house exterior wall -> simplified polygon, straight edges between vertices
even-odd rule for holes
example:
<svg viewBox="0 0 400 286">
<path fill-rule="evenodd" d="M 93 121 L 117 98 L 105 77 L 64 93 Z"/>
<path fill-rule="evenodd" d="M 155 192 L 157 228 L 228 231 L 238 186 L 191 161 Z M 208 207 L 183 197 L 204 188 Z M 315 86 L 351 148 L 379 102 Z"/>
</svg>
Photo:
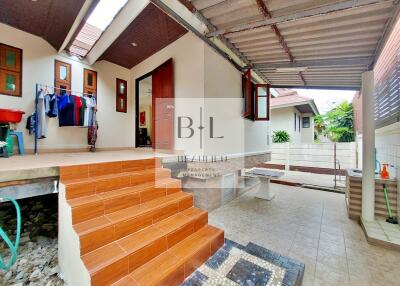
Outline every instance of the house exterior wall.
<svg viewBox="0 0 400 286">
<path fill-rule="evenodd" d="M 290 137 L 290 142 L 293 143 L 298 144 L 302 143 L 302 126 L 299 133 L 299 125 L 298 121 L 300 115 L 301 120 L 301 114 L 296 108 L 292 107 L 285 107 L 283 108 L 271 109 L 271 137 L 274 131 L 284 130 L 287 131 Z M 294 114 L 296 114 L 296 131 L 294 125 Z M 300 125 L 301 127 L 301 122 Z"/>
<path fill-rule="evenodd" d="M 187 105 L 179 103 L 192 100 L 195 105 L 200 104 L 205 106 L 204 114 L 205 118 L 217 110 L 219 115 L 215 118 L 216 132 L 221 129 L 223 122 L 237 122 L 237 131 L 223 129 L 225 136 L 235 136 L 238 129 L 243 132 L 244 136 L 236 136 L 239 140 L 231 142 L 223 147 L 211 143 L 208 139 L 203 138 L 204 142 L 203 154 L 215 155 L 236 154 L 264 152 L 268 150 L 268 122 L 253 122 L 242 118 L 241 79 L 241 73 L 237 70 L 227 61 L 215 52 L 193 34 L 189 32 L 176 41 L 145 60 L 131 69 L 131 79 L 134 85 L 135 80 L 145 74 L 150 72 L 168 59 L 173 58 L 174 66 L 174 71 L 175 107 L 175 113 L 185 113 Z M 183 151 L 188 154 L 193 153 L 197 155 L 200 150 L 193 144 L 193 140 L 175 140 L 175 150 Z M 177 122 L 175 122 L 175 130 L 177 130 Z M 196 133 L 193 138 L 198 139 Z M 225 105 L 229 103 L 229 107 Z"/>
<path fill-rule="evenodd" d="M 72 64 L 72 91 L 83 92 L 83 68 L 98 71 L 98 108 L 97 117 L 99 125 L 97 148 L 131 148 L 135 146 L 135 94 L 134 85 L 136 79 L 149 72 L 167 60 L 173 57 L 174 65 L 174 78 L 175 98 L 180 99 L 190 98 L 202 101 L 215 98 L 220 103 L 210 106 L 210 110 L 218 110 L 219 122 L 226 122 L 237 121 L 239 128 L 243 133 L 242 137 L 243 144 L 229 144 L 224 148 L 210 148 L 209 152 L 223 154 L 236 154 L 264 152 L 268 150 L 268 143 L 269 137 L 268 122 L 254 122 L 242 118 L 241 79 L 241 73 L 237 70 L 227 61 L 211 49 L 192 33 L 188 33 L 176 41 L 145 60 L 130 70 L 103 60 L 90 66 L 74 57 L 60 54 L 43 39 L 0 23 L 0 42 L 23 49 L 23 63 L 22 98 L 0 95 L 0 108 L 7 108 L 20 109 L 26 112 L 22 122 L 18 124 L 17 129 L 23 131 L 26 149 L 33 149 L 34 137 L 29 135 L 25 129 L 26 117 L 34 112 L 35 86 L 36 82 L 48 85 L 54 85 L 54 60 L 57 59 Z M 59 127 L 57 118 L 47 118 L 47 138 L 39 140 L 39 151 L 63 151 L 67 149 L 75 150 L 87 148 L 87 128 Z M 128 81 L 128 113 L 116 113 L 115 108 L 116 77 Z M 186 144 L 180 140 L 174 149 L 181 150 L 190 150 L 191 144 Z M 225 130 L 227 136 L 236 137 L 236 130 Z M 234 107 L 226 107 L 224 101 L 235 100 Z"/>
<path fill-rule="evenodd" d="M 226 153 L 230 154 L 253 153 L 257 153 L 264 152 L 269 149 L 269 127 L 270 123 L 267 121 L 254 121 L 242 118 L 242 74 L 226 60 L 205 44 L 205 66 L 204 71 L 205 83 L 205 99 L 211 99 L 209 108 L 205 107 L 210 111 L 214 111 L 216 122 L 216 129 L 227 138 L 230 137 L 235 140 L 230 140 L 230 144 L 223 144 L 219 145 L 215 144 L 215 140 L 209 139 L 209 142 L 207 153 L 221 154 Z M 226 124 L 226 122 L 235 122 L 235 124 Z M 230 130 L 229 126 L 236 126 Z"/>
<path fill-rule="evenodd" d="M 310 119 L 310 127 L 308 128 L 303 128 L 302 121 L 301 122 L 301 142 L 310 144 L 314 143 L 314 119 L 313 114 L 309 113 L 304 113 L 300 116 L 302 116 L 301 121 L 303 117 L 309 117 Z"/>
<path fill-rule="evenodd" d="M 100 148 L 111 148 L 134 147 L 134 134 L 120 131 L 129 129 L 133 122 L 133 111 L 132 104 L 128 108 L 128 113 L 115 113 L 115 93 L 117 77 L 128 81 L 128 89 L 131 87 L 129 75 L 129 70 L 111 63 L 102 61 L 90 66 L 66 56 L 59 55 L 53 47 L 41 38 L 6 25 L 0 23 L 0 42 L 23 50 L 22 85 L 22 97 L 0 95 L 0 108 L 20 109 L 25 112 L 21 123 L 17 125 L 17 129 L 24 132 L 25 147 L 28 151 L 33 149 L 34 135 L 30 136 L 25 128 L 26 118 L 34 112 L 35 84 L 39 83 L 54 86 L 54 60 L 57 59 L 71 64 L 72 82 L 72 91 L 83 92 L 83 69 L 87 68 L 98 72 L 98 114 L 99 129 L 97 145 Z M 59 127 L 57 118 L 47 118 L 47 138 L 39 140 L 39 152 L 49 149 L 68 149 L 87 148 L 87 128 Z M 132 103 L 131 98 L 127 101 Z"/>
</svg>

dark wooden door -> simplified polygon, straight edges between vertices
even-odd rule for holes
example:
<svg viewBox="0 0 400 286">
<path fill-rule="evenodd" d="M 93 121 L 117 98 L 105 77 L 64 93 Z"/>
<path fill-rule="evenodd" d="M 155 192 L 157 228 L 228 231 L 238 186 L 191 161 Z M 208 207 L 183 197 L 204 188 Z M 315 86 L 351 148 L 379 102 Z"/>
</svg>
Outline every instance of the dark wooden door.
<svg viewBox="0 0 400 286">
<path fill-rule="evenodd" d="M 173 63 L 172 59 L 170 59 L 164 63 L 152 72 L 152 146 L 156 149 L 165 149 L 172 150 L 174 146 L 174 76 Z"/>
</svg>

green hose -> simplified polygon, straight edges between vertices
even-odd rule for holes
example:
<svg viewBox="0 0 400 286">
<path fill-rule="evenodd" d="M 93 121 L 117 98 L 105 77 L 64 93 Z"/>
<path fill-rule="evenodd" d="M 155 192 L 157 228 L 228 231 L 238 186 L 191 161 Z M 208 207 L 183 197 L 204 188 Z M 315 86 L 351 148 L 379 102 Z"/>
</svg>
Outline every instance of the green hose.
<svg viewBox="0 0 400 286">
<path fill-rule="evenodd" d="M 386 184 L 383 184 L 383 188 L 386 204 L 389 217 L 390 218 L 394 217 L 392 216 L 392 212 L 389 198 L 387 191 Z"/>
<path fill-rule="evenodd" d="M 1 227 L 0 228 L 0 236 L 6 243 L 9 248 L 12 255 L 10 260 L 6 264 L 4 261 L 2 256 L 0 254 L 0 269 L 2 269 L 6 271 L 8 271 L 16 261 L 17 260 L 19 241 L 20 241 L 21 229 L 21 213 L 20 208 L 16 200 L 11 198 L 4 198 L 4 200 L 8 200 L 12 202 L 14 205 L 16 210 L 17 218 L 17 232 L 15 240 L 15 243 L 13 244 L 7 235 Z M 1 197 L 0 200 L 2 200 Z"/>
</svg>

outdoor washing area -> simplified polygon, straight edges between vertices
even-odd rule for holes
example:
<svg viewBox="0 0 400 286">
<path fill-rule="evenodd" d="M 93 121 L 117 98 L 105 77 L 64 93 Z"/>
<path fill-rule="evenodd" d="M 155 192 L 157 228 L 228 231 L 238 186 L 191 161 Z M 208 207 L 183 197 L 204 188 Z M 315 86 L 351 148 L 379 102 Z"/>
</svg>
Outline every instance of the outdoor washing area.
<svg viewBox="0 0 400 286">
<path fill-rule="evenodd" d="M 398 285 L 400 280 L 400 43 L 400 2 L 395 0 L 86 0 L 0 1 L 0 286 L 206 286 L 210 285 L 251 286 L 367 286 Z"/>
</svg>

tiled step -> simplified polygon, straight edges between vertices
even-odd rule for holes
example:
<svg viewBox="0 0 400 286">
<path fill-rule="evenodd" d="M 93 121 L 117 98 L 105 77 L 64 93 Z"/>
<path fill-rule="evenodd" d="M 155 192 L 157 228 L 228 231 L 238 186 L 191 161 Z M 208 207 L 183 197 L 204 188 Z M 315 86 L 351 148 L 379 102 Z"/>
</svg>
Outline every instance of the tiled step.
<svg viewBox="0 0 400 286">
<path fill-rule="evenodd" d="M 156 223 L 170 216 L 187 209 L 193 206 L 193 195 L 180 191 L 150 201 L 127 208 L 89 220 L 73 225 L 80 239 L 81 249 L 81 255 L 114 241 Z"/>
<path fill-rule="evenodd" d="M 131 274 L 127 275 L 112 285 L 114 286 L 133 285 L 141 286 L 164 285 L 172 286 L 181 284 L 193 271 L 204 263 L 217 249 L 223 245 L 224 239 L 223 231 L 208 225 L 206 225 L 174 246 L 135 270 Z"/>
<path fill-rule="evenodd" d="M 147 227 L 86 254 L 81 257 L 91 276 L 92 285 L 107 285 L 120 279 L 124 276 L 138 268 L 167 250 L 194 233 L 207 223 L 207 212 L 192 207 Z"/>
<path fill-rule="evenodd" d="M 118 189 L 130 187 L 163 179 L 171 177 L 171 172 L 169 169 L 161 168 L 149 169 L 138 171 L 131 171 L 114 174 L 109 174 L 90 177 L 66 180 L 62 180 L 62 182 L 66 187 L 66 196 L 67 200 L 78 198 L 111 191 Z"/>
<path fill-rule="evenodd" d="M 136 160 L 124 161 L 110 162 L 90 164 L 77 165 L 69 166 L 64 166 L 60 168 L 60 180 L 63 181 L 77 179 L 83 179 L 98 176 L 128 172 L 145 170 L 146 169 L 153 169 L 161 167 L 161 158 L 150 158 L 148 159 Z"/>
<path fill-rule="evenodd" d="M 72 209 L 72 214 L 73 224 L 79 223 L 91 219 L 142 203 L 144 203 L 152 199 L 165 196 L 172 193 L 177 192 L 181 190 L 181 184 L 179 180 L 168 178 L 153 182 L 149 182 L 131 187 L 127 187 L 107 192 L 104 192 L 68 200 L 68 202 Z"/>
</svg>

